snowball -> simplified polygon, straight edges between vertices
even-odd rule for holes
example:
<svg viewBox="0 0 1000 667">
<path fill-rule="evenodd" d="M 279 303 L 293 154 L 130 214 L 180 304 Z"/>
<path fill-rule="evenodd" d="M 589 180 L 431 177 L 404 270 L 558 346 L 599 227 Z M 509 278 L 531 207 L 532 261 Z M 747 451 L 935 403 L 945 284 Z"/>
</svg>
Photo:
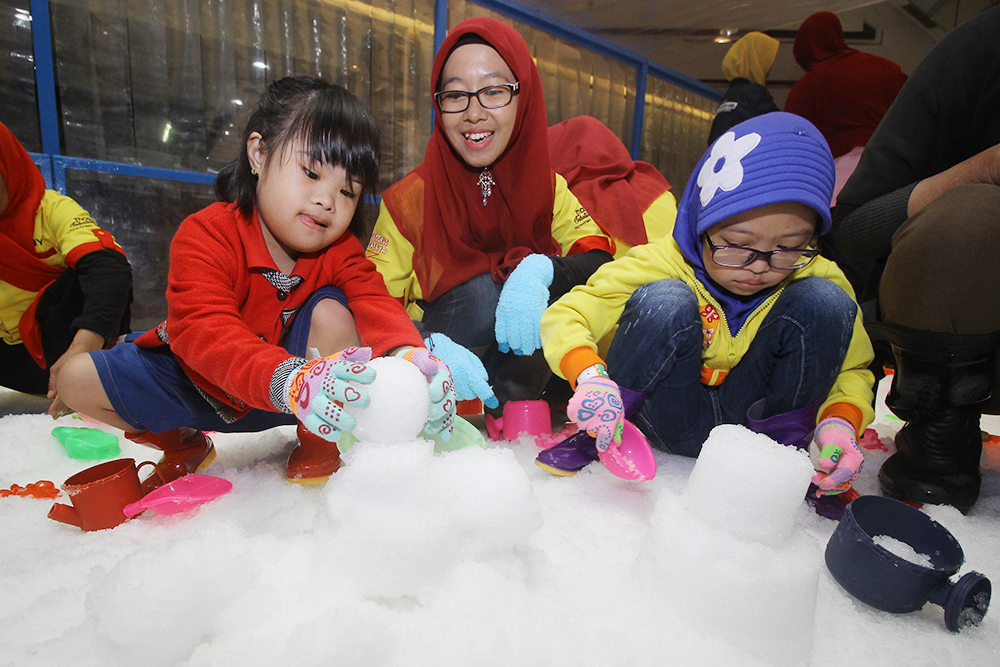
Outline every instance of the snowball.
<svg viewBox="0 0 1000 667">
<path fill-rule="evenodd" d="M 363 387 L 372 400 L 366 409 L 345 408 L 358 420 L 353 434 L 359 442 L 376 442 L 383 443 L 412 441 L 421 431 L 427 419 L 430 403 L 427 380 L 414 364 L 402 359 L 391 357 L 379 357 L 366 364 L 376 371 L 376 378 L 372 383 Z"/>
</svg>

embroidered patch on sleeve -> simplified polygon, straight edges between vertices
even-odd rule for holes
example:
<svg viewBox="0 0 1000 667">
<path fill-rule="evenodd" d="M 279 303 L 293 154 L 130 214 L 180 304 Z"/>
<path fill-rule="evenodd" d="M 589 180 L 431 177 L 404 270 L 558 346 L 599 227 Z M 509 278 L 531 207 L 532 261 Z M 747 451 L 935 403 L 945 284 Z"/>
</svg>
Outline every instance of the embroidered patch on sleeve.
<svg viewBox="0 0 1000 667">
<path fill-rule="evenodd" d="M 708 349 L 714 340 L 719 325 L 720 319 L 718 312 L 712 304 L 707 304 L 701 309 L 700 314 L 703 325 L 703 349 Z"/>
</svg>

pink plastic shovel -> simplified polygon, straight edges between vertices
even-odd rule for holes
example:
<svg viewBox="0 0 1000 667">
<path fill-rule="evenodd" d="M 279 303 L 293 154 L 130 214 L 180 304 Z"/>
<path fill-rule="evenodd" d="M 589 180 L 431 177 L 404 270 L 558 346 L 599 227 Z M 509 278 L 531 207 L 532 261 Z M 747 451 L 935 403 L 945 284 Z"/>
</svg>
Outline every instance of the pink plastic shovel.
<svg viewBox="0 0 1000 667">
<path fill-rule="evenodd" d="M 123 512 L 130 518 L 146 510 L 152 510 L 156 513 L 167 515 L 186 511 L 227 493 L 232 489 L 232 483 L 222 478 L 198 474 L 188 474 L 158 488 L 148 494 L 138 501 L 125 506 Z"/>
<path fill-rule="evenodd" d="M 619 477 L 629 480 L 649 481 L 655 477 L 657 470 L 656 460 L 647 440 L 640 430 L 629 421 L 625 419 L 620 443 L 613 441 L 607 449 L 599 452 L 600 460 L 610 472 Z"/>
</svg>

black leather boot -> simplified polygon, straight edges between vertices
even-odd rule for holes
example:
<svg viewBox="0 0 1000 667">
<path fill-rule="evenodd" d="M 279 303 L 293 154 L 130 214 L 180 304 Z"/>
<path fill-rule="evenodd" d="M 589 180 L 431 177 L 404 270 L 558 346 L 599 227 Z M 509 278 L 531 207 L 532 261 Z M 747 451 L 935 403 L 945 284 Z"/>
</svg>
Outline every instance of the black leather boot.
<svg viewBox="0 0 1000 667">
<path fill-rule="evenodd" d="M 907 422 L 895 437 L 897 451 L 883 464 L 878 476 L 884 495 L 908 502 L 952 505 L 964 513 L 972 507 L 978 498 L 981 480 L 979 464 L 982 451 L 982 440 L 979 424 L 981 405 L 991 397 L 995 373 L 995 356 L 1000 343 L 1000 332 L 982 335 L 957 335 L 918 330 L 886 323 L 869 323 L 866 327 L 876 345 L 891 345 L 895 371 L 886 404 L 894 414 Z"/>
</svg>

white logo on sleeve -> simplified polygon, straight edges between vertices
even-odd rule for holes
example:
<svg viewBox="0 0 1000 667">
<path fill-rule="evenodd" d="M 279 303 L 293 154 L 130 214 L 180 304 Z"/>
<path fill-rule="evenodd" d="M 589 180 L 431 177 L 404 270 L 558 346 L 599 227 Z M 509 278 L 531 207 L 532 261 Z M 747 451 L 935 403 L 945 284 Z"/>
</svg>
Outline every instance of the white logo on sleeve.
<svg viewBox="0 0 1000 667">
<path fill-rule="evenodd" d="M 727 132 L 714 143 L 709 157 L 698 174 L 697 184 L 700 188 L 700 199 L 702 206 L 708 205 L 718 190 L 730 191 L 738 187 L 743 182 L 744 172 L 741 160 L 759 144 L 761 137 L 758 133 L 750 133 L 737 140 L 734 132 Z M 722 166 L 718 167 L 721 160 Z"/>
</svg>

